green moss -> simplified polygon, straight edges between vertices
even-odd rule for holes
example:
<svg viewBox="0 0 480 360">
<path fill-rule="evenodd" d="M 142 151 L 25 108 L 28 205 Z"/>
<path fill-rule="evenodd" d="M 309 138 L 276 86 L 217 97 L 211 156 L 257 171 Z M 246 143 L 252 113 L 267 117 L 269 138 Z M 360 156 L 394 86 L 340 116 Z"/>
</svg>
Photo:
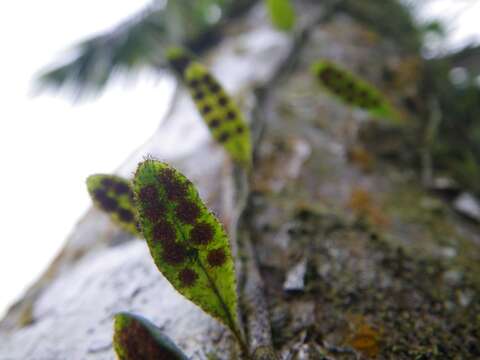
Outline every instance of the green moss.
<svg viewBox="0 0 480 360">
<path fill-rule="evenodd" d="M 384 212 L 394 222 L 390 228 L 377 228 L 365 223 L 360 227 L 337 214 L 314 211 L 310 208 L 291 211 L 291 216 L 296 225 L 292 232 L 292 244 L 289 249 L 290 255 L 297 247 L 308 248 L 309 270 L 306 280 L 305 295 L 298 294 L 286 304 L 287 314 L 282 321 L 272 323 L 275 344 L 285 344 L 292 340 L 297 332 L 292 332 L 293 322 L 297 316 L 295 302 L 314 302 L 316 310 L 312 328 L 306 329 L 309 339 L 319 339 L 332 345 L 332 349 L 344 349 L 346 357 L 350 348 L 368 354 L 377 354 L 377 359 L 477 359 L 480 355 L 480 324 L 478 315 L 480 311 L 480 274 L 478 248 L 466 234 L 457 232 L 448 209 L 438 204 L 425 208 L 425 192 L 409 183 L 397 193 L 383 195 Z M 275 281 L 271 274 L 279 269 L 269 267 L 266 276 L 270 283 Z M 455 255 L 445 255 L 442 251 L 446 246 L 455 248 Z M 331 357 L 345 358 L 337 352 L 330 352 Z"/>
</svg>

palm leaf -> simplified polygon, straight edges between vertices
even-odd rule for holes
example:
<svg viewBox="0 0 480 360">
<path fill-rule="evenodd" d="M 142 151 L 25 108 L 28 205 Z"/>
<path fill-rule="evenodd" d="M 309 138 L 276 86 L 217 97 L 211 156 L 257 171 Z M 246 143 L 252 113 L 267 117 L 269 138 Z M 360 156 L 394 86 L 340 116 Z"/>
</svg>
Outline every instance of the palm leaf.
<svg viewBox="0 0 480 360">
<path fill-rule="evenodd" d="M 154 68 L 161 67 L 158 61 L 162 56 L 162 49 L 159 40 L 165 39 L 166 29 L 162 19 L 163 10 L 153 9 L 136 15 L 110 31 L 86 40 L 74 46 L 74 55 L 72 59 L 60 65 L 54 67 L 41 73 L 38 79 L 40 86 L 58 88 L 71 86 L 78 90 L 80 96 L 85 90 L 101 90 L 116 72 L 129 72 L 142 67 L 150 67 Z"/>
</svg>

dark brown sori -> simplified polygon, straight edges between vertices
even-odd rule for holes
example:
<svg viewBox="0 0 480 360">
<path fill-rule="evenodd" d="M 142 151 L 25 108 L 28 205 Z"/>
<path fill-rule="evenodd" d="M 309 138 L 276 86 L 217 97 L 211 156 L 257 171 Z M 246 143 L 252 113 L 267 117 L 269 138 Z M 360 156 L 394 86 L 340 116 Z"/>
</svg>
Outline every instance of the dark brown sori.
<svg viewBox="0 0 480 360">
<path fill-rule="evenodd" d="M 200 83 L 198 80 L 194 79 L 193 79 L 189 81 L 189 86 L 190 86 L 195 89 L 199 87 Z"/>
<path fill-rule="evenodd" d="M 198 101 L 202 100 L 205 96 L 205 94 L 201 91 L 196 91 L 194 95 L 194 99 Z"/>
<path fill-rule="evenodd" d="M 162 254 L 163 260 L 167 263 L 171 265 L 179 265 L 187 260 L 187 252 L 186 248 L 182 245 L 175 243 L 163 243 L 163 250 Z"/>
<path fill-rule="evenodd" d="M 117 210 L 118 206 L 118 202 L 113 198 L 107 195 L 105 191 L 101 189 L 95 191 L 94 195 L 96 200 L 97 200 L 102 208 L 103 209 L 108 212 L 112 212 Z"/>
<path fill-rule="evenodd" d="M 194 226 L 190 233 L 190 241 L 195 245 L 206 245 L 213 240 L 214 232 L 213 226 L 207 223 L 199 223 L 195 225 Z"/>
<path fill-rule="evenodd" d="M 113 185 L 113 189 L 116 194 L 121 195 L 130 193 L 131 191 L 130 187 L 126 184 L 122 182 L 117 182 Z"/>
<path fill-rule="evenodd" d="M 158 194 L 157 190 L 154 185 L 147 185 L 141 189 L 139 194 L 139 198 L 144 202 L 150 203 L 158 200 Z"/>
<path fill-rule="evenodd" d="M 106 197 L 108 197 L 107 192 L 105 189 L 96 189 L 93 193 L 94 196 L 96 200 L 100 201 Z"/>
<path fill-rule="evenodd" d="M 113 187 L 115 183 L 112 179 L 108 178 L 104 178 L 101 180 L 101 184 L 108 189 L 108 188 Z"/>
<path fill-rule="evenodd" d="M 153 222 L 155 222 L 159 220 L 165 213 L 165 206 L 162 204 L 157 200 L 151 203 L 146 203 L 146 207 L 143 208 L 143 215 L 148 219 Z"/>
<path fill-rule="evenodd" d="M 225 107 L 228 103 L 228 99 L 223 95 L 218 98 L 218 104 L 223 107 L 224 105 Z"/>
<path fill-rule="evenodd" d="M 181 200 L 178 204 L 175 210 L 177 217 L 183 222 L 187 224 L 191 224 L 193 225 L 200 214 L 200 208 L 194 203 L 190 201 L 186 200 Z"/>
<path fill-rule="evenodd" d="M 132 321 L 126 328 L 122 329 L 116 340 L 120 343 L 125 354 L 125 359 L 130 360 L 172 360 L 177 359 L 176 355 L 167 349 L 160 347 L 155 341 L 150 333 L 140 324 L 136 321 Z"/>
<path fill-rule="evenodd" d="M 176 180 L 173 170 L 169 169 L 164 169 L 160 175 L 158 175 L 157 180 L 162 184 L 165 189 L 168 199 L 174 201 L 181 199 L 186 197 L 187 193 L 187 184 L 182 183 Z"/>
<path fill-rule="evenodd" d="M 125 222 L 133 222 L 134 220 L 134 214 L 130 210 L 122 208 L 119 208 L 117 212 L 120 219 Z"/>
<path fill-rule="evenodd" d="M 185 287 L 189 287 L 194 285 L 198 278 L 198 274 L 193 270 L 188 268 L 184 268 L 186 269 L 181 270 L 179 274 L 179 279 L 181 283 L 181 285 Z"/>
<path fill-rule="evenodd" d="M 208 87 L 208 85 L 212 85 L 216 83 L 212 76 L 208 73 L 203 76 L 202 80 Z"/>
<path fill-rule="evenodd" d="M 220 126 L 220 120 L 218 119 L 212 119 L 214 120 L 210 121 L 209 126 L 214 129 Z"/>
<path fill-rule="evenodd" d="M 176 239 L 176 233 L 174 228 L 171 224 L 164 220 L 162 220 L 153 226 L 153 240 L 156 242 L 160 242 L 160 243 L 165 245 L 174 243 Z"/>
<path fill-rule="evenodd" d="M 226 261 L 227 260 L 225 251 L 221 248 L 213 250 L 212 250 L 208 252 L 207 258 L 208 264 L 213 267 L 219 266 L 223 265 Z"/>
<path fill-rule="evenodd" d="M 214 83 L 209 86 L 209 90 L 213 93 L 218 93 L 221 89 L 221 88 L 218 83 Z"/>
<path fill-rule="evenodd" d="M 230 136 L 230 135 L 227 131 L 223 131 L 225 132 L 222 132 L 218 138 L 218 141 L 221 143 L 228 141 L 228 140 Z"/>
<path fill-rule="evenodd" d="M 207 115 L 212 112 L 212 107 L 208 105 L 206 105 L 202 107 L 201 110 L 200 110 L 203 115 Z"/>
</svg>

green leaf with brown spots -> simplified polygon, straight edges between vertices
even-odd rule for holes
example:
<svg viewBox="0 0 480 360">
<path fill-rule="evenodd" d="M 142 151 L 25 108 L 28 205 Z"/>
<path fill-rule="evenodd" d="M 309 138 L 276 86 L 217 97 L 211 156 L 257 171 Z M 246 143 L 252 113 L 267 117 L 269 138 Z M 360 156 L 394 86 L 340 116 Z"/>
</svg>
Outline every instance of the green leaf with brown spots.
<svg viewBox="0 0 480 360">
<path fill-rule="evenodd" d="M 87 189 L 95 205 L 108 214 L 110 218 L 124 230 L 138 237 L 142 237 L 142 233 L 138 230 L 137 211 L 134 202 L 133 192 L 130 181 L 120 177 L 112 175 L 100 174 L 92 175 L 87 178 Z"/>
<path fill-rule="evenodd" d="M 186 69 L 184 75 L 186 84 L 197 107 L 213 136 L 219 143 L 223 145 L 232 158 L 243 165 L 249 167 L 251 163 L 251 146 L 250 131 L 240 110 L 233 100 L 225 91 L 221 85 L 208 70 L 205 66 L 197 62 L 192 62 Z"/>
<path fill-rule="evenodd" d="M 401 122 L 400 116 L 397 111 L 393 109 L 388 100 L 372 85 L 363 80 L 337 65 L 327 61 L 319 61 L 313 65 L 312 69 L 323 89 L 350 106 L 361 108 L 369 112 L 371 115 L 389 119 L 394 122 Z"/>
<path fill-rule="evenodd" d="M 216 141 L 223 145 L 232 158 L 243 165 L 249 167 L 251 163 L 251 148 L 250 131 L 238 107 L 230 96 L 226 93 L 221 85 L 210 73 L 206 67 L 199 63 L 191 53 L 184 49 L 176 47 L 171 47 L 166 52 L 166 57 L 171 67 L 188 88 L 197 107 Z"/>
<path fill-rule="evenodd" d="M 161 332 L 159 328 L 146 319 L 140 316 L 128 313 L 119 313 L 115 315 L 114 326 L 113 346 L 119 360 L 157 360 L 161 359 L 170 360 L 188 360 L 188 357 L 167 337 Z"/>
<path fill-rule="evenodd" d="M 196 304 L 206 312 L 222 322 L 231 329 L 241 343 L 242 339 L 238 326 L 236 283 L 234 264 L 227 234 L 221 223 L 207 208 L 202 201 L 195 187 L 186 177 L 169 165 L 155 160 L 148 159 L 139 164 L 133 182 L 135 197 L 139 212 L 142 229 L 156 266 L 175 288 L 184 296 Z"/>
<path fill-rule="evenodd" d="M 273 24 L 279 29 L 287 31 L 291 30 L 294 27 L 296 19 L 295 11 L 292 4 L 290 0 L 266 0 L 266 6 Z"/>
</svg>

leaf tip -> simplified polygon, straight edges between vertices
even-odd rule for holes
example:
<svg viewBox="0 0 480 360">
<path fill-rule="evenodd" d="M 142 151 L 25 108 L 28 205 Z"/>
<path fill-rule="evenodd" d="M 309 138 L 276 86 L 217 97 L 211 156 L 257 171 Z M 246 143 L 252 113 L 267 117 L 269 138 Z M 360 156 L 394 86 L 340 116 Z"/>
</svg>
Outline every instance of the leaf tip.
<svg viewBox="0 0 480 360">
<path fill-rule="evenodd" d="M 183 76 L 185 71 L 193 61 L 194 57 L 189 52 L 182 48 L 178 47 L 169 47 L 166 51 L 165 57 L 170 65 L 179 76 Z"/>
</svg>

